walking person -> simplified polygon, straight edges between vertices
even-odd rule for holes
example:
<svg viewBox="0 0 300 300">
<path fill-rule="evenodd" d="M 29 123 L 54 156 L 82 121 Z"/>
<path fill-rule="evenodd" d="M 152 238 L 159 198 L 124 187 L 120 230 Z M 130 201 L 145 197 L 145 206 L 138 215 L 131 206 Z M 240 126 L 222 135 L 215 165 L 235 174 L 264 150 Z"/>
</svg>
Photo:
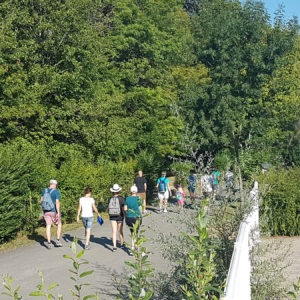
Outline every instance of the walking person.
<svg viewBox="0 0 300 300">
<path fill-rule="evenodd" d="M 147 184 L 146 180 L 143 176 L 143 174 L 142 170 L 140 170 L 138 171 L 138 175 L 134 180 L 134 184 L 136 185 L 137 189 L 137 196 L 140 196 L 143 200 L 143 213 L 145 214 L 147 213 L 146 208 L 146 202 Z"/>
<path fill-rule="evenodd" d="M 213 169 L 212 175 L 213 181 L 212 188 L 213 186 L 213 198 L 215 198 L 218 190 L 219 176 L 219 172 L 217 170 Z"/>
<path fill-rule="evenodd" d="M 212 186 L 213 180 L 211 176 L 210 176 L 207 171 L 202 177 L 201 175 L 200 185 L 201 183 L 201 190 L 202 188 L 204 198 L 210 197 L 210 196 L 213 191 Z"/>
<path fill-rule="evenodd" d="M 179 205 L 180 212 L 181 211 L 183 211 L 184 200 L 185 194 L 182 188 L 181 184 L 178 184 L 178 187 L 176 192 L 176 196 L 177 202 Z"/>
<path fill-rule="evenodd" d="M 233 189 L 234 173 L 233 174 L 232 169 L 228 170 L 230 171 L 227 171 L 224 177 L 226 184 L 226 190 L 228 194 L 232 188 Z"/>
<path fill-rule="evenodd" d="M 124 202 L 125 202 L 124 198 L 119 195 L 119 193 L 122 189 L 118 184 L 114 184 L 112 188 L 110 188 L 111 193 L 112 191 L 113 196 L 110 198 L 108 206 L 108 212 L 111 223 L 112 229 L 112 239 L 113 247 L 112 251 L 114 252 L 117 251 L 116 240 L 117 236 L 117 232 L 119 232 L 119 236 L 120 240 L 121 248 L 125 248 L 124 241 L 123 231 L 124 209 Z"/>
<path fill-rule="evenodd" d="M 142 223 L 142 216 L 141 211 L 142 209 L 140 201 L 141 200 L 143 199 L 138 196 L 137 191 L 138 191 L 137 186 L 133 185 L 130 189 L 131 196 L 127 197 L 125 201 L 124 210 L 126 214 L 126 224 L 129 228 L 131 233 L 131 249 L 134 250 L 135 242 L 136 242 L 133 233 L 134 235 L 134 225 L 135 225 L 138 220 L 139 222 L 138 226 L 136 232 L 137 234 L 138 232 L 139 227 Z"/>
<path fill-rule="evenodd" d="M 60 239 L 62 228 L 61 218 L 60 201 L 61 197 L 60 192 L 57 188 L 57 181 L 51 178 L 49 188 L 45 188 L 42 192 L 42 195 L 40 201 L 43 211 L 44 215 L 44 219 L 46 223 L 46 228 L 47 246 L 46 244 L 47 249 L 52 249 L 51 236 L 51 227 L 53 222 L 57 227 L 57 239 L 55 243 L 55 247 L 62 247 L 62 243 L 61 243 Z"/>
<path fill-rule="evenodd" d="M 195 201 L 196 197 L 196 174 L 194 174 L 194 170 L 190 170 L 190 176 L 188 178 L 188 190 L 190 195 L 191 201 Z"/>
<path fill-rule="evenodd" d="M 158 197 L 160 201 L 160 213 L 164 212 L 167 213 L 167 210 L 168 200 L 171 195 L 170 185 L 169 182 L 170 182 L 168 178 L 166 178 L 166 173 L 164 170 L 161 174 L 161 177 L 158 179 L 156 187 L 158 190 Z M 163 208 L 163 204 L 164 206 L 164 211 Z"/>
<path fill-rule="evenodd" d="M 79 222 L 80 211 L 82 220 L 85 230 L 85 250 L 89 250 L 90 248 L 90 236 L 93 223 L 94 219 L 93 213 L 93 209 L 96 212 L 99 217 L 101 217 L 95 205 L 95 200 L 91 196 L 91 192 L 92 192 L 90 188 L 86 188 L 84 192 L 85 196 L 80 198 L 79 203 L 77 215 L 77 222 Z"/>
</svg>

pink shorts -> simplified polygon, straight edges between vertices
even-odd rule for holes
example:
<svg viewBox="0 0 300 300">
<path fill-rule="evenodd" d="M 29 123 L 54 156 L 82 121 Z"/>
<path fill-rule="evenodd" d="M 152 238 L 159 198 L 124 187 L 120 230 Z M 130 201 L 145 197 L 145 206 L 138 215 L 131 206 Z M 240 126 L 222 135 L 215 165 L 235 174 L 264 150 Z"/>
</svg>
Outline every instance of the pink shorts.
<svg viewBox="0 0 300 300">
<path fill-rule="evenodd" d="M 61 217 L 59 216 L 54 212 L 45 212 L 44 215 L 44 219 L 46 223 L 46 225 L 52 225 L 52 223 L 53 223 L 57 225 L 61 224 Z"/>
<path fill-rule="evenodd" d="M 183 204 L 184 203 L 184 199 L 183 198 L 179 200 L 177 200 L 178 203 Z"/>
</svg>

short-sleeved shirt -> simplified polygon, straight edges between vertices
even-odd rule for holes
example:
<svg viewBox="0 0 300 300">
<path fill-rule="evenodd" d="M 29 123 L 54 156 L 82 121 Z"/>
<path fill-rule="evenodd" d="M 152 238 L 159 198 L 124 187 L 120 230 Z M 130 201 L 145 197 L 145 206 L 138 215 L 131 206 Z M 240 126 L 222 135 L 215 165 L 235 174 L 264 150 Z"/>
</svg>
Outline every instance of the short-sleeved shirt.
<svg viewBox="0 0 300 300">
<path fill-rule="evenodd" d="M 93 217 L 93 204 L 95 204 L 95 202 L 94 198 L 90 197 L 84 197 L 80 198 L 79 202 L 81 205 L 82 211 L 81 215 L 84 219 L 85 218 Z"/>
<path fill-rule="evenodd" d="M 120 207 L 121 212 L 119 216 L 110 216 L 110 218 L 109 216 L 110 220 L 117 221 L 122 221 L 124 218 L 124 212 L 123 212 L 125 200 L 122 196 L 118 196 Z M 111 199 L 114 197 L 110 198 Z"/>
<path fill-rule="evenodd" d="M 134 179 L 134 183 L 137 187 L 138 191 L 138 193 L 144 193 L 145 191 L 145 187 L 146 179 L 143 177 L 137 177 Z"/>
<path fill-rule="evenodd" d="M 138 196 L 130 196 L 126 198 L 125 205 L 127 205 L 126 217 L 131 218 L 136 218 L 141 217 L 141 214 L 139 208 L 140 204 L 139 203 Z"/>
<path fill-rule="evenodd" d="M 49 189 L 49 192 L 51 192 L 51 198 L 54 205 L 54 208 L 51 210 L 50 211 L 57 213 L 56 206 L 56 199 L 60 200 L 61 199 L 59 190 L 57 189 L 47 188 L 46 188 L 42 191 L 42 195 L 43 197 L 47 189 Z"/>
<path fill-rule="evenodd" d="M 160 190 L 160 183 L 161 185 L 163 181 L 164 183 L 165 190 L 163 191 L 168 191 L 168 188 L 167 183 L 170 182 L 168 178 L 164 177 L 160 177 L 162 178 L 159 178 L 157 182 L 158 186 L 158 191 L 160 192 L 164 192 Z"/>
<path fill-rule="evenodd" d="M 213 184 L 218 184 L 218 180 L 219 172 L 218 171 L 214 171 L 212 174 L 214 182 L 213 180 Z"/>
<path fill-rule="evenodd" d="M 193 190 L 196 186 L 196 179 L 194 175 L 190 175 L 188 179 L 188 186 L 189 188 L 193 188 Z"/>
</svg>

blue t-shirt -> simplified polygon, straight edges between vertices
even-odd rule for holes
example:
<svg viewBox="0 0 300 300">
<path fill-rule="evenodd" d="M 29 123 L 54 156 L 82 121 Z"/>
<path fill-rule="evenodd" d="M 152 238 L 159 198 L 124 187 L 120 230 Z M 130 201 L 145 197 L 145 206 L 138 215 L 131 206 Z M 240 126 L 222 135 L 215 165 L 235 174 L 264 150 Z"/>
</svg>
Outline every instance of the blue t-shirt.
<svg viewBox="0 0 300 300">
<path fill-rule="evenodd" d="M 214 182 L 213 180 L 214 185 L 215 184 L 218 184 L 218 180 L 219 172 L 218 171 L 214 171 L 212 174 Z"/>
<path fill-rule="evenodd" d="M 61 199 L 60 197 L 60 193 L 58 189 L 57 189 L 47 188 L 42 191 L 42 195 L 43 197 L 47 189 L 49 189 L 49 192 L 51 192 L 51 198 L 54 205 L 54 208 L 50 211 L 54 212 L 57 212 L 56 207 L 56 199 L 60 200 Z"/>
<path fill-rule="evenodd" d="M 159 186 L 158 187 L 158 191 L 162 192 L 163 191 L 168 191 L 167 183 L 169 182 L 169 179 L 165 177 L 160 177 L 162 178 L 159 178 L 157 182 Z M 164 184 L 164 190 L 161 190 L 161 186 L 163 186 Z"/>
<path fill-rule="evenodd" d="M 141 214 L 139 208 L 140 204 L 139 203 L 139 196 L 128 196 L 125 201 L 125 205 L 127 206 L 126 217 L 131 218 L 136 218 L 141 217 Z"/>
<path fill-rule="evenodd" d="M 195 176 L 191 175 L 190 175 L 188 179 L 188 187 L 191 188 L 195 188 L 196 184 Z"/>
</svg>

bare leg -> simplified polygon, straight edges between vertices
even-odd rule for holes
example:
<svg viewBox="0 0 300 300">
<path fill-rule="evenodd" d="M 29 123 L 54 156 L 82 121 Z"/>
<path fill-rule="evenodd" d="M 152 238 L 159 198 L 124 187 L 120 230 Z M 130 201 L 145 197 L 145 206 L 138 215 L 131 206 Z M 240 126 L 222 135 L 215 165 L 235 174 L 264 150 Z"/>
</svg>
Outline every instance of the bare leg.
<svg viewBox="0 0 300 300">
<path fill-rule="evenodd" d="M 91 229 L 86 229 L 86 233 L 85 231 L 86 235 L 86 245 L 88 245 L 90 241 L 90 239 Z"/>
<path fill-rule="evenodd" d="M 46 235 L 48 243 L 50 243 L 51 239 L 51 225 L 46 225 Z"/>
<path fill-rule="evenodd" d="M 113 247 L 116 248 L 116 243 L 117 227 L 117 222 L 115 221 L 111 221 L 112 231 L 112 237 Z"/>
<path fill-rule="evenodd" d="M 123 222 L 121 223 L 120 221 L 118 224 L 117 222 L 117 227 L 119 232 L 120 242 L 122 246 L 124 242 L 123 229 Z"/>
<path fill-rule="evenodd" d="M 163 199 L 160 199 L 160 210 L 164 209 L 163 208 Z"/>
<path fill-rule="evenodd" d="M 146 199 L 143 199 L 143 210 L 146 211 Z"/>
<path fill-rule="evenodd" d="M 57 238 L 59 241 L 61 234 L 62 228 L 62 224 L 61 223 L 57 225 Z"/>
<path fill-rule="evenodd" d="M 168 199 L 164 199 L 164 209 L 167 209 L 168 201 Z"/>
</svg>

